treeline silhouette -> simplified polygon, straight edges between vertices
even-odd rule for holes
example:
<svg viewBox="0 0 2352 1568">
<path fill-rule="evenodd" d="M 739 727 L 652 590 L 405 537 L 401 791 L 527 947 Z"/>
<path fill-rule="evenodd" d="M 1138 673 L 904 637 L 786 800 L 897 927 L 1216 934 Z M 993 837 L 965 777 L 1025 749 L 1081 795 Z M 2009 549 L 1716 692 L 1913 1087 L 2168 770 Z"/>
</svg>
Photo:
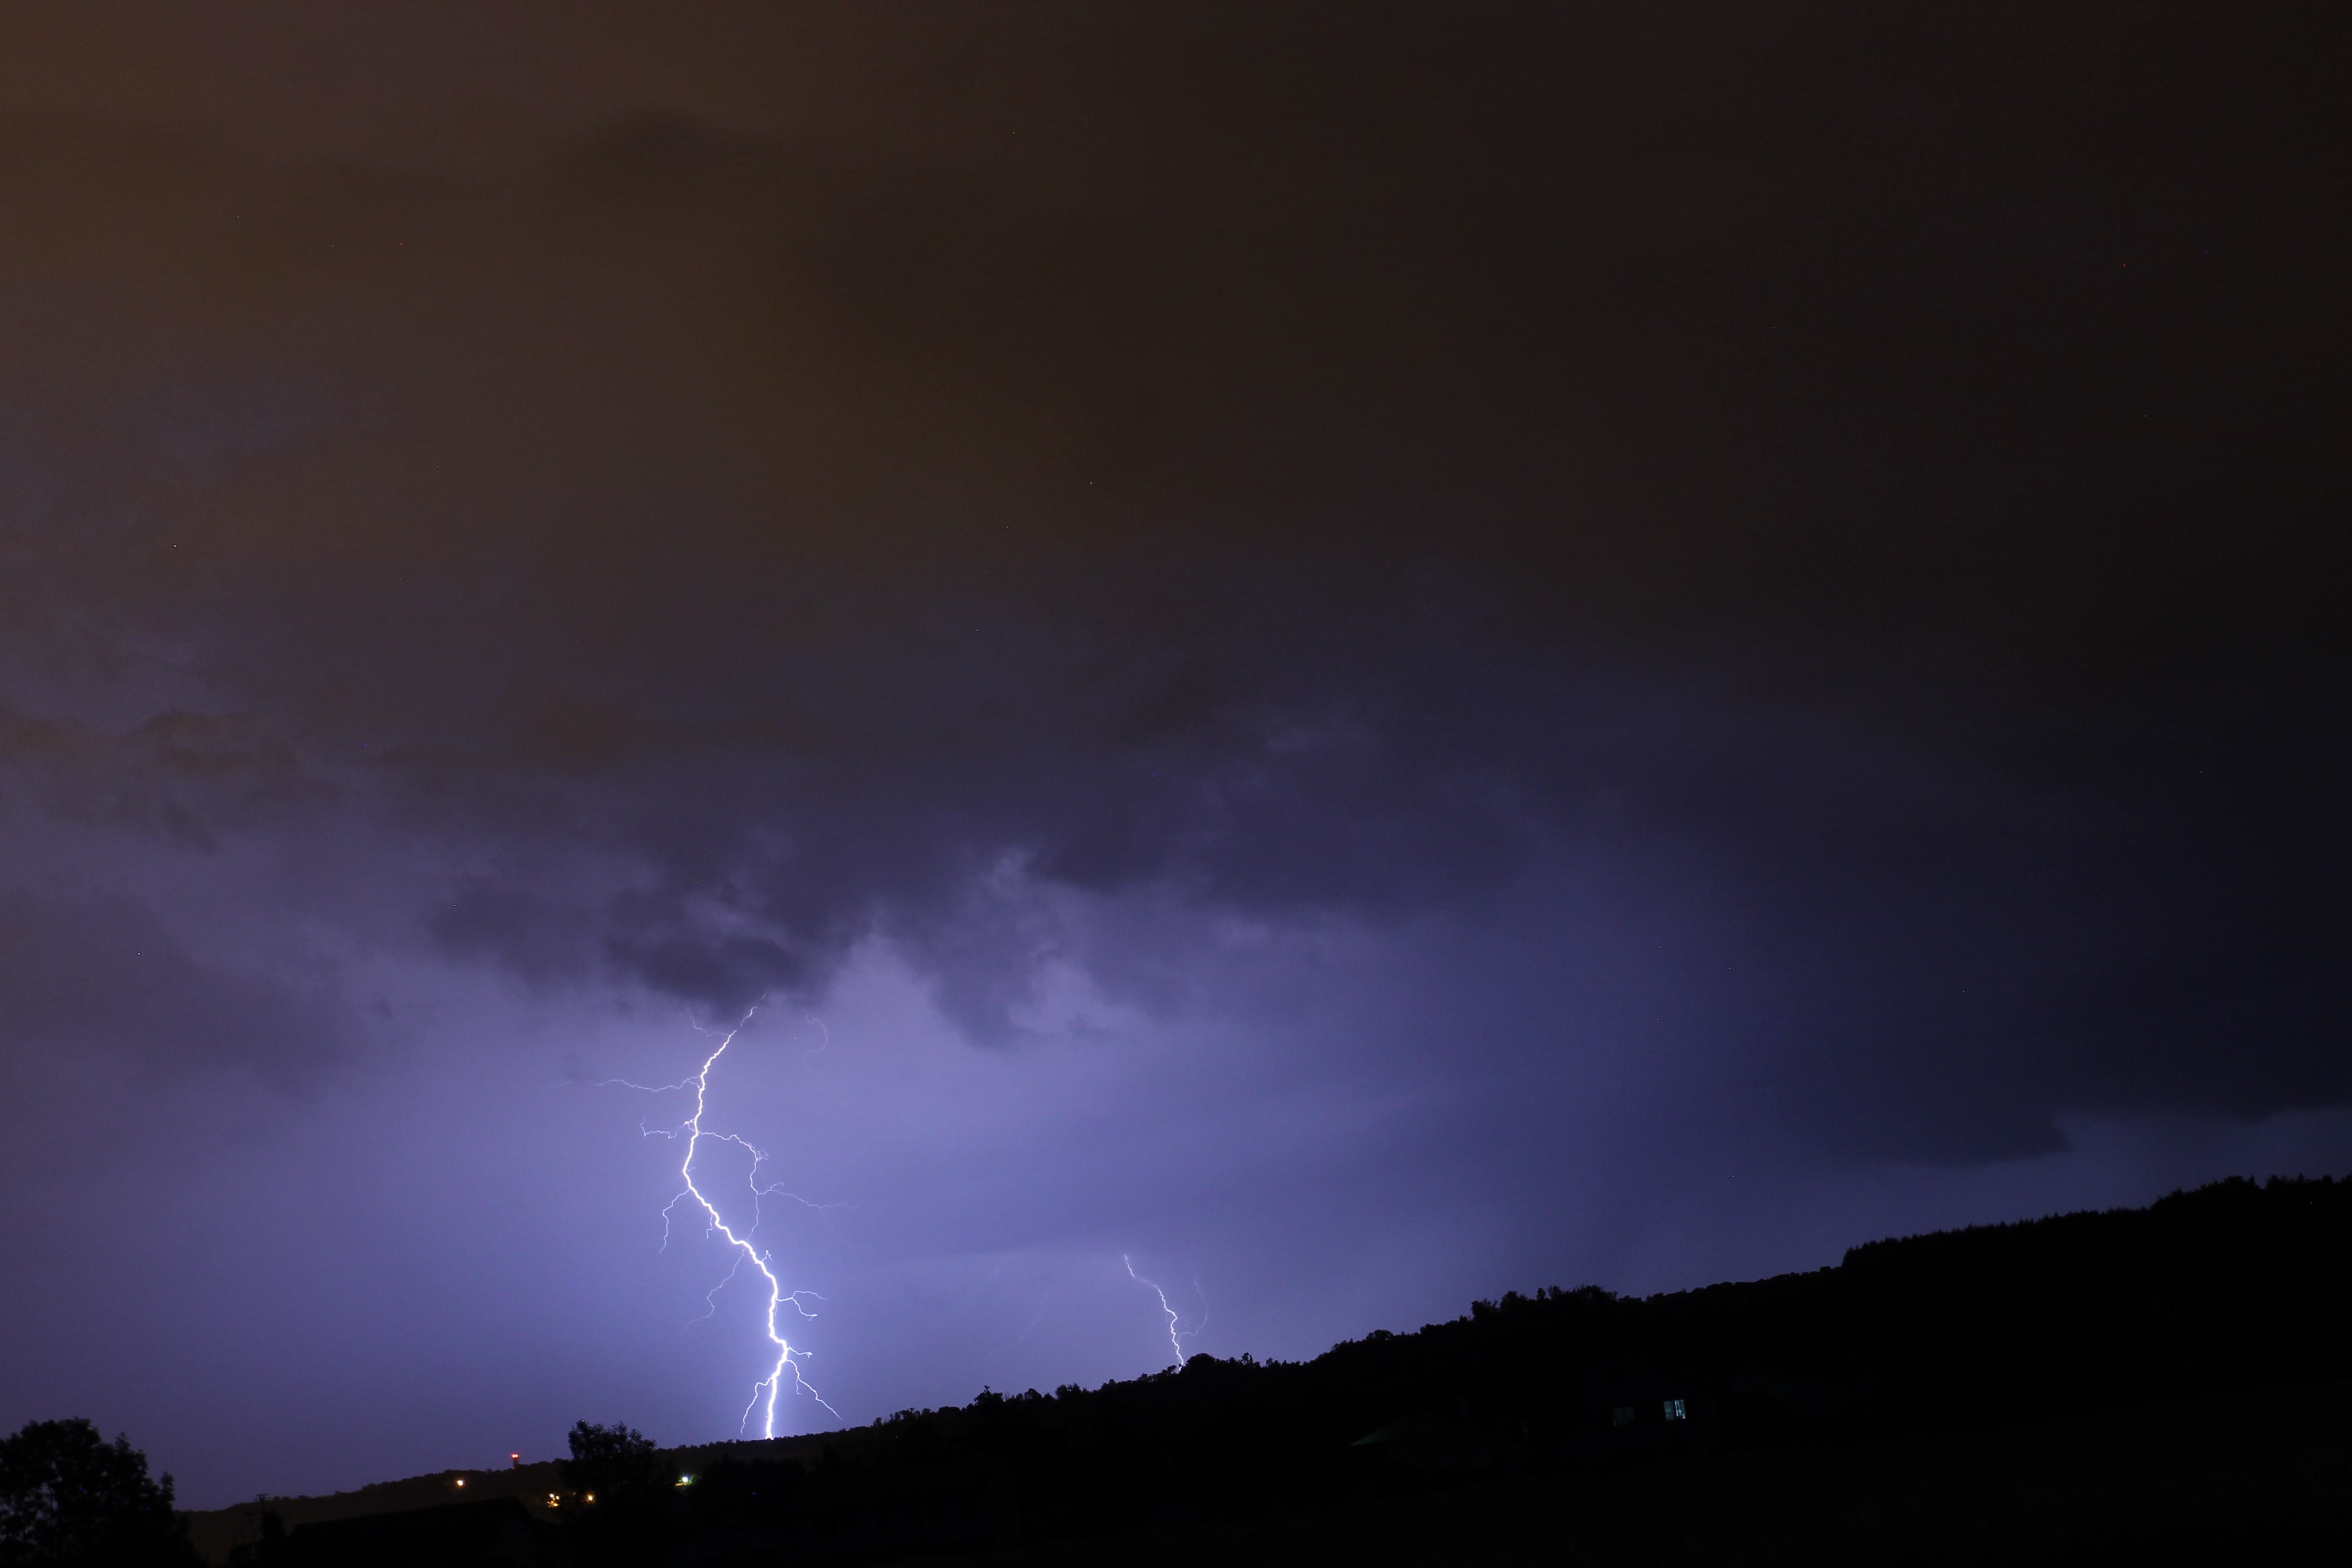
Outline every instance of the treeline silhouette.
<svg viewBox="0 0 2352 1568">
<path fill-rule="evenodd" d="M 147 1458 L 121 1435 L 109 1444 L 88 1419 L 32 1421 L 0 1442 L 0 1563 L 11 1567 L 191 1568 L 199 1561 L 189 1543 L 184 1521 L 174 1511 L 173 1477 L 150 1478 Z"/>
<path fill-rule="evenodd" d="M 2136 1209 L 1874 1242 L 1823 1270 L 1634 1300 L 1593 1288 L 1515 1292 L 1412 1334 L 1377 1332 L 1301 1363 L 1195 1356 L 1179 1369 L 1099 1388 L 982 1394 L 962 1407 L 904 1411 L 867 1426 L 814 1437 L 659 1452 L 626 1426 L 576 1426 L 564 1494 L 530 1521 L 534 1553 L 579 1564 L 866 1559 L 1264 1521 L 1485 1488 L 1489 1498 L 1529 1477 L 1609 1487 L 1733 1461 L 1696 1458 L 1787 1451 L 1813 1465 L 1921 1435 L 1997 1434 L 2041 1421 L 2251 1389 L 2315 1385 L 2352 1373 L 2352 1181 L 2227 1181 Z M 250 1561 L 410 1561 L 367 1554 L 367 1521 L 299 1530 Z M 494 1530 L 487 1503 L 439 1510 L 515 1545 L 520 1504 Z M 443 1561 L 466 1560 L 453 1537 Z"/>
</svg>

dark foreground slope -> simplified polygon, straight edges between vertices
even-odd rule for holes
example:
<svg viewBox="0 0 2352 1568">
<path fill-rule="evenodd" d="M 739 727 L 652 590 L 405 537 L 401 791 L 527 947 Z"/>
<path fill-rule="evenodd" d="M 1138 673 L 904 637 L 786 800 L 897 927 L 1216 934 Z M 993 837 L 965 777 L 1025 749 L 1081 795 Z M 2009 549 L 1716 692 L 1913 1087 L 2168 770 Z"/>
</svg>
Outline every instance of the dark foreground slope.
<svg viewBox="0 0 2352 1568">
<path fill-rule="evenodd" d="M 2329 1561 L 2352 1536 L 2352 1439 L 2343 1414 L 2352 1383 L 2155 1401 L 1982 1428 L 1721 1451 L 1687 1462 L 1527 1471 L 1435 1488 L 1383 1489 L 1333 1503 L 1257 1520 L 1206 1520 L 1101 1536 L 1011 1544 L 964 1560 L 988 1565 L 1349 1563 L 1353 1568 L 1457 1563 L 1759 1564 L 1992 1563 L 2208 1563 Z"/>
<path fill-rule="evenodd" d="M 542 1507 L 532 1552 L 581 1563 L 873 1560 L 956 1551 L 1005 1562 L 1291 1559 L 1339 1552 L 1362 1562 L 1521 1560 L 1574 1550 L 1601 1561 L 1790 1561 L 1893 1556 L 2042 1559 L 2132 1542 L 2230 1550 L 2352 1523 L 2352 1182 L 2231 1182 L 2126 1210 L 1872 1244 L 1818 1272 L 1633 1300 L 1591 1289 L 1514 1294 L 1408 1336 L 1376 1333 L 1302 1364 L 1193 1358 L 1182 1370 L 1089 1391 L 996 1395 L 812 1439 L 681 1451 L 663 1489 Z M 334 1549 L 347 1562 L 366 1535 L 346 1530 Z M 283 1555 L 312 1556 L 298 1530 Z"/>
</svg>

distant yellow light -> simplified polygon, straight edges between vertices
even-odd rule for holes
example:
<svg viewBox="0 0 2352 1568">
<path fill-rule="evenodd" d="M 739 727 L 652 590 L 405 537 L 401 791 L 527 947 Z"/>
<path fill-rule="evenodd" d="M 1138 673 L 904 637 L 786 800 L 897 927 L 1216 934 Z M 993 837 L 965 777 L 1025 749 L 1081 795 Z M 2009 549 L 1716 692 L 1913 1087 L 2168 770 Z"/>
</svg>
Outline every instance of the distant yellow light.
<svg viewBox="0 0 2352 1568">
<path fill-rule="evenodd" d="M 594 1494 L 589 1493 L 584 1496 L 583 1501 L 593 1503 L 594 1500 Z"/>
<path fill-rule="evenodd" d="M 455 1483 L 457 1487 L 461 1488 L 466 1484 L 465 1478 L 457 1478 Z"/>
</svg>

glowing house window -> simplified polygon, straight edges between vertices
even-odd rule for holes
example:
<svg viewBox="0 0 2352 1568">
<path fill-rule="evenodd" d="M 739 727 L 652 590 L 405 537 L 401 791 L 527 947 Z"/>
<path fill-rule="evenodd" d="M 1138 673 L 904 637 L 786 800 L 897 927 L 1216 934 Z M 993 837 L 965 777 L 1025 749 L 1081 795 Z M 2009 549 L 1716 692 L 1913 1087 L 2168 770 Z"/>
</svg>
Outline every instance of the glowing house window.
<svg viewBox="0 0 2352 1568">
<path fill-rule="evenodd" d="M 1663 1412 L 1664 1420 L 1677 1421 L 1686 1419 L 1686 1411 L 1685 1401 L 1680 1397 L 1663 1401 Z"/>
</svg>

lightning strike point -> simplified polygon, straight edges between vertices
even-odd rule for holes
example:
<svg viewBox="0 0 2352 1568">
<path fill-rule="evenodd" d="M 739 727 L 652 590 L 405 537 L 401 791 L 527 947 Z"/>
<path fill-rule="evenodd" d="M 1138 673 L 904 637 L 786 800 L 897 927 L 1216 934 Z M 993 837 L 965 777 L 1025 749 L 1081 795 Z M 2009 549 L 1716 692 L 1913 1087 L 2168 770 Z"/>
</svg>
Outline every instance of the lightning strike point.
<svg viewBox="0 0 2352 1568">
<path fill-rule="evenodd" d="M 672 1213 L 690 1197 L 707 1217 L 706 1235 L 721 1236 L 736 1255 L 729 1275 L 709 1292 L 706 1318 L 715 1313 L 715 1295 L 733 1281 L 748 1260 L 766 1283 L 765 1335 L 776 1356 L 766 1376 L 754 1384 L 752 1395 L 739 1422 L 739 1435 L 756 1411 L 761 1412 L 761 1437 L 773 1438 L 777 1396 L 788 1373 L 797 1393 L 805 1394 L 838 1419 L 840 1414 L 801 1377 L 798 1359 L 809 1352 L 796 1352 L 778 1328 L 779 1309 L 787 1301 L 806 1319 L 814 1317 L 800 1298 L 824 1299 L 812 1291 L 785 1291 L 772 1266 L 772 1255 L 754 1249 L 748 1237 L 759 1224 L 758 1205 L 763 1191 L 757 1183 L 758 1167 L 768 1155 L 737 1134 L 704 1131 L 701 1123 L 706 1107 L 708 1079 L 712 1068 L 759 1010 L 754 1006 L 724 1036 L 695 1074 L 675 1084 L 651 1086 L 606 1079 L 643 1092 L 662 1093 L 693 1089 L 694 1104 L 691 1114 L 675 1129 L 646 1129 L 646 1136 L 687 1137 L 680 1170 L 683 1190 L 664 1208 L 664 1248 L 668 1245 Z M 755 1216 L 746 1232 L 738 1236 L 693 1179 L 693 1164 L 704 1138 L 737 1145 L 753 1156 L 751 1182 Z"/>
<path fill-rule="evenodd" d="M 1155 1282 L 1137 1273 L 1129 1256 L 1121 1255 L 1122 1262 L 1131 1279 L 1152 1289 L 1167 1321 L 1168 1331 L 1177 1367 L 1181 1369 L 1190 1357 L 1181 1342 L 1184 1338 L 1195 1337 L 1206 1324 L 1205 1313 L 1202 1322 L 1190 1331 L 1181 1331 L 1181 1319 L 1168 1302 L 1163 1289 Z"/>
</svg>

